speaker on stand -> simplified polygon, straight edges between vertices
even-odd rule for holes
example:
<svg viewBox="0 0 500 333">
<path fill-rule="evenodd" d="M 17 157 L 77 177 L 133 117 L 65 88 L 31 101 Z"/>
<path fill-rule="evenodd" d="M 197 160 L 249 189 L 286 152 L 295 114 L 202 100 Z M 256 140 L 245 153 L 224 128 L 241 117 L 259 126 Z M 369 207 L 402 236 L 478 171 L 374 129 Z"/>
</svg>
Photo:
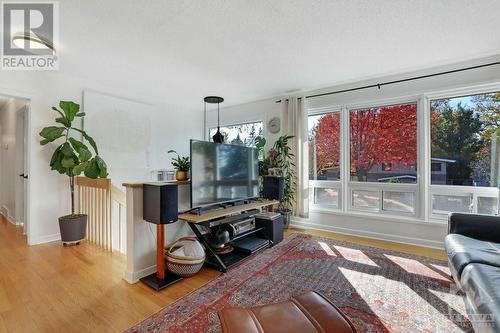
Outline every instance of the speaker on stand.
<svg viewBox="0 0 500 333">
<path fill-rule="evenodd" d="M 143 185 L 143 219 L 150 223 L 156 224 L 157 236 L 157 257 L 157 272 L 140 279 L 143 282 L 152 288 L 158 291 L 182 279 L 182 278 L 171 273 L 167 273 L 165 269 L 164 246 L 164 225 L 176 222 L 178 219 L 178 185 L 174 183 L 152 183 Z"/>
</svg>

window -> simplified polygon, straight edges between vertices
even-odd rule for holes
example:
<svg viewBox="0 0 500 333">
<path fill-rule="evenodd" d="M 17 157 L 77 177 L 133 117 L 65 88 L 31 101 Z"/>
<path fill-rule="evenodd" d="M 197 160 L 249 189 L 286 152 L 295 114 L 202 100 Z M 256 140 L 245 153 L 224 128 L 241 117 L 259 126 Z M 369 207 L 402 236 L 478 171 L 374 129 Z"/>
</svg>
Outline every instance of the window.
<svg viewBox="0 0 500 333">
<path fill-rule="evenodd" d="M 364 190 L 352 190 L 352 207 L 363 210 L 378 211 L 379 209 L 380 200 L 378 191 Z"/>
<path fill-rule="evenodd" d="M 351 181 L 364 182 L 411 183 L 416 183 L 417 165 L 417 103 L 410 103 L 353 110 L 350 111 L 350 167 Z"/>
<path fill-rule="evenodd" d="M 498 174 L 498 146 L 497 142 L 500 131 L 500 92 L 431 100 L 431 159 L 441 162 L 442 168 L 439 173 L 431 166 L 432 173 L 431 184 L 436 185 L 453 185 L 487 187 L 497 186 L 496 171 Z"/>
<path fill-rule="evenodd" d="M 220 130 L 223 135 L 225 139 L 225 143 L 245 145 L 250 147 L 255 145 L 254 141 L 256 137 L 263 135 L 263 122 L 255 122 L 251 123 L 238 124 L 229 126 L 221 126 Z M 217 127 L 209 129 L 209 139 L 211 142 L 213 137 L 217 131 Z"/>
<path fill-rule="evenodd" d="M 341 146 L 341 119 L 340 112 L 332 112 L 324 114 L 308 116 L 309 170 L 310 202 L 312 207 L 322 207 L 330 209 L 338 210 L 342 208 L 341 203 L 341 156 L 340 152 Z"/>
<path fill-rule="evenodd" d="M 309 140 L 309 180 L 340 180 L 341 165 L 340 156 L 341 134 L 340 129 L 341 125 L 339 112 L 333 112 L 328 114 L 309 116 L 308 120 Z"/>
<path fill-rule="evenodd" d="M 330 206 L 333 208 L 338 209 L 339 207 L 339 190 L 334 188 L 328 188 L 316 187 L 311 190 L 313 190 L 314 200 L 314 204 L 319 205 L 326 206 Z"/>
<path fill-rule="evenodd" d="M 383 210 L 386 211 L 392 212 L 415 213 L 415 194 L 412 192 L 383 191 L 382 195 L 383 197 Z"/>
<path fill-rule="evenodd" d="M 466 212 L 496 215 L 500 210 L 500 92 L 484 93 L 477 89 L 469 95 L 462 89 L 455 95 L 436 94 L 429 101 L 422 95 L 422 101 L 427 100 L 426 106 L 415 99 L 401 99 L 396 103 L 394 99 L 386 103 L 348 107 L 337 105 L 326 105 L 324 100 L 311 101 L 309 120 L 309 171 L 310 207 L 343 211 L 389 215 L 420 219 L 445 220 L 448 212 Z M 326 114 L 324 110 L 336 110 Z"/>
</svg>

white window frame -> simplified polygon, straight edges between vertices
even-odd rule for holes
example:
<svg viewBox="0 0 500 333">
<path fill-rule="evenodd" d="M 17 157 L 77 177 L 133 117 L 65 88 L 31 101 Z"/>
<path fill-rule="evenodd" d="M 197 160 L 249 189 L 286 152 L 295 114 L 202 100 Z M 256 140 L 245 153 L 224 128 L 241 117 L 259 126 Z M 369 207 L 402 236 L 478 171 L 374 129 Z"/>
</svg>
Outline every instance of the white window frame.
<svg viewBox="0 0 500 333">
<path fill-rule="evenodd" d="M 423 223 L 445 224 L 448 217 L 444 214 L 432 214 L 432 194 L 443 194 L 472 195 L 473 201 L 473 212 L 477 212 L 477 203 L 478 197 L 496 197 L 500 211 L 500 190 L 495 187 L 485 187 L 442 185 L 431 185 L 431 161 L 430 116 L 430 100 L 435 99 L 474 95 L 483 93 L 500 91 L 500 82 L 496 81 L 491 83 L 481 84 L 430 92 L 421 92 L 417 94 L 394 98 L 380 99 L 359 103 L 333 105 L 325 107 L 308 109 L 308 116 L 318 115 L 333 112 L 340 112 L 341 118 L 341 181 L 327 181 L 328 184 L 321 183 L 321 187 L 331 187 L 339 190 L 339 209 L 333 209 L 325 205 L 315 205 L 310 201 L 310 211 L 315 212 L 329 212 L 336 214 L 367 216 L 374 218 L 392 218 L 396 221 Z M 349 111 L 353 110 L 398 104 L 412 103 L 417 102 L 417 184 L 396 184 L 365 182 L 351 182 L 350 177 L 350 136 Z M 401 212 L 395 212 L 383 211 L 383 198 L 382 194 L 383 190 L 398 192 L 413 192 L 415 200 L 415 214 Z M 357 209 L 352 207 L 352 189 L 378 190 L 380 197 L 379 211 Z M 319 183 L 309 180 L 310 188 Z"/>
<path fill-rule="evenodd" d="M 309 189 L 312 189 L 313 193 L 312 194 L 313 200 L 308 202 L 311 211 L 325 209 L 333 211 L 340 212 L 345 210 L 344 205 L 345 200 L 344 193 L 344 168 L 345 153 L 343 148 L 345 139 L 343 135 L 344 117 L 343 108 L 339 106 L 330 106 L 328 107 L 309 109 L 307 116 L 318 116 L 333 113 L 339 113 L 340 117 L 340 180 L 309 180 Z M 314 201 L 314 189 L 315 187 L 336 189 L 339 193 L 338 200 L 338 208 L 331 207 L 333 205 L 315 204 Z"/>
<path fill-rule="evenodd" d="M 498 199 L 497 215 L 500 208 L 500 192 L 498 188 L 494 187 L 480 187 L 470 186 L 448 185 L 431 185 L 431 144 L 430 122 L 431 120 L 430 115 L 431 111 L 430 104 L 431 100 L 453 98 L 461 97 L 500 91 L 500 83 L 496 82 L 450 89 L 424 94 L 425 123 L 425 156 L 426 160 L 425 167 L 428 175 L 424 191 L 426 207 L 425 210 L 427 219 L 439 222 L 445 222 L 447 219 L 447 214 L 441 214 L 433 213 L 432 208 L 432 200 L 434 194 L 438 195 L 443 194 L 465 196 L 468 194 L 472 195 L 473 200 L 471 213 L 477 213 L 478 205 L 478 197 L 492 197 Z"/>
<path fill-rule="evenodd" d="M 344 188 L 347 189 L 344 197 L 347 203 L 347 211 L 360 212 L 369 212 L 373 214 L 377 214 L 391 216 L 403 216 L 415 219 L 423 215 L 420 200 L 422 172 L 422 162 L 419 156 L 421 155 L 422 125 L 420 120 L 422 117 L 422 96 L 418 95 L 407 96 L 359 103 L 348 104 L 344 108 L 344 118 L 346 118 L 345 128 L 343 127 L 345 133 L 344 140 L 346 143 L 342 150 L 347 152 L 346 160 L 343 165 L 347 172 L 344 174 L 345 184 Z M 374 108 L 402 104 L 411 104 L 416 102 L 417 106 L 417 171 L 416 169 L 417 178 L 415 184 L 401 184 L 369 182 L 361 182 L 351 181 L 350 168 L 350 112 L 356 111 L 369 108 Z M 395 212 L 383 210 L 383 191 L 394 192 L 410 192 L 414 193 L 415 203 L 414 212 Z M 377 191 L 379 194 L 379 204 L 378 211 L 356 207 L 353 204 L 353 190 L 358 190 Z"/>
</svg>

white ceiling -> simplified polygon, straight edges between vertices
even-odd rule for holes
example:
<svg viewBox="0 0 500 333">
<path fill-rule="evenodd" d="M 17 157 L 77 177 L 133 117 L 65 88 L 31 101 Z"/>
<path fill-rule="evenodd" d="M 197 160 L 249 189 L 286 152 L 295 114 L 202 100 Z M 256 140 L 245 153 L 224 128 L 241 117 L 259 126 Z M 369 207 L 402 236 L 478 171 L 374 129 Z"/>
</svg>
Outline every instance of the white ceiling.
<svg viewBox="0 0 500 333">
<path fill-rule="evenodd" d="M 133 92 L 138 99 L 148 98 L 188 108 L 199 108 L 203 95 L 218 94 L 226 98 L 225 106 L 276 96 L 295 89 L 307 90 L 381 75 L 460 61 L 500 53 L 499 16 L 500 0 L 267 0 L 174 0 L 139 1 L 135 0 L 60 0 L 60 24 L 61 44 L 59 52 L 62 73 L 83 77 L 123 90 L 124 95 Z"/>
</svg>

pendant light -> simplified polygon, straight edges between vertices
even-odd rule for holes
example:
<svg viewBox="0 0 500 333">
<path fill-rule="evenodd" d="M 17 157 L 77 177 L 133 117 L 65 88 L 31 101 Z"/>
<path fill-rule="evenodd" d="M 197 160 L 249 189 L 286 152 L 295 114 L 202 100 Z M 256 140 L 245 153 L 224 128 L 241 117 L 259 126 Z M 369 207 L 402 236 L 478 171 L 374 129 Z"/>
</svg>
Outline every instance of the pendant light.
<svg viewBox="0 0 500 333">
<path fill-rule="evenodd" d="M 212 138 L 214 143 L 224 143 L 224 136 L 221 134 L 220 129 L 220 112 L 219 105 L 225 100 L 221 97 L 215 96 L 208 96 L 204 98 L 205 106 L 205 114 L 206 112 L 206 103 L 213 104 L 217 104 L 217 120 L 218 120 L 217 124 L 218 124 L 216 133 Z"/>
</svg>

